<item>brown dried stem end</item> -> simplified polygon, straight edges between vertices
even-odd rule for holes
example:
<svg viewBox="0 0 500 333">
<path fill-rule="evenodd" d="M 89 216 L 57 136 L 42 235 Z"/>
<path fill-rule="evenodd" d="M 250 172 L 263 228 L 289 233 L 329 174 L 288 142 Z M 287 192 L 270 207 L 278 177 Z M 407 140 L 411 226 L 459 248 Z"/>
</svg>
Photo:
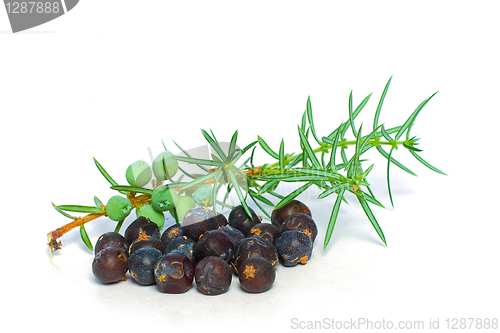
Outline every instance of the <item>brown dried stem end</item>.
<svg viewBox="0 0 500 333">
<path fill-rule="evenodd" d="M 250 278 L 254 278 L 255 276 L 256 271 L 253 265 L 248 266 L 247 264 L 243 273 L 244 274 L 246 279 Z"/>
<path fill-rule="evenodd" d="M 127 198 L 134 207 L 140 206 L 141 205 L 151 200 L 151 195 L 145 194 L 137 196 L 136 195 L 135 193 L 130 193 L 127 197 Z"/>
<path fill-rule="evenodd" d="M 78 218 L 71 222 L 59 228 L 54 231 L 49 232 L 47 236 L 49 249 L 49 257 L 52 264 L 56 267 L 53 262 L 53 252 L 57 250 L 61 249 L 61 242 L 56 240 L 69 231 L 86 223 L 98 218 L 102 216 L 107 216 L 107 213 L 100 213 L 98 214 L 89 214 L 80 218 Z M 136 196 L 136 193 L 129 193 L 127 198 L 135 208 L 151 200 L 151 195 L 145 194 L 140 195 Z M 105 210 L 106 206 L 102 205 L 101 207 Z"/>
<path fill-rule="evenodd" d="M 61 241 L 56 240 L 61 237 L 66 233 L 73 229 L 93 220 L 106 215 L 105 213 L 100 213 L 98 214 L 89 214 L 80 218 L 76 219 L 73 221 L 55 230 L 48 233 L 47 236 L 48 243 L 47 244 L 49 247 L 49 257 L 51 262 L 53 266 L 57 267 L 53 262 L 53 252 L 57 250 L 61 249 L 62 245 L 61 246 Z"/>
<path fill-rule="evenodd" d="M 177 228 L 172 229 L 169 233 L 169 238 L 173 238 L 179 234 L 182 230 L 181 229 L 177 227 Z"/>
<path fill-rule="evenodd" d="M 261 175 L 261 166 L 258 166 L 247 170 L 245 170 L 245 173 L 249 176 L 257 176 Z"/>
<path fill-rule="evenodd" d="M 250 233 L 253 235 L 258 236 L 260 236 L 262 231 L 261 229 L 253 228 L 255 229 L 251 229 Z"/>
<path fill-rule="evenodd" d="M 149 240 L 150 236 L 147 235 L 146 232 L 145 232 L 141 230 L 139 233 L 138 239 L 137 239 L 138 241 Z"/>
</svg>

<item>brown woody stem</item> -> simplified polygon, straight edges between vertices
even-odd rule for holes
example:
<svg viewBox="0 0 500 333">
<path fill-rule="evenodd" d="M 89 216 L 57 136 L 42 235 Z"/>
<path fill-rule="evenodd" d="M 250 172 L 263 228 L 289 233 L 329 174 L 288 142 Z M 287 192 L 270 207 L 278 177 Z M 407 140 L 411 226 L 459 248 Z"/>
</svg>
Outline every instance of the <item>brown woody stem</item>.
<svg viewBox="0 0 500 333">
<path fill-rule="evenodd" d="M 51 263 L 55 266 L 52 259 L 54 251 L 61 249 L 61 242 L 56 240 L 61 237 L 66 233 L 75 228 L 82 226 L 82 225 L 98 218 L 102 216 L 108 216 L 105 212 L 105 207 L 103 204 L 102 208 L 104 208 L 104 213 L 93 214 L 89 214 L 64 225 L 56 230 L 52 231 L 47 234 L 50 258 Z M 136 207 L 146 203 L 151 200 L 151 195 L 146 194 L 137 196 L 135 193 L 131 193 L 126 197 L 134 207 Z"/>
<path fill-rule="evenodd" d="M 61 249 L 61 242 L 56 240 L 69 231 L 77 227 L 79 227 L 86 223 L 98 218 L 107 214 L 103 213 L 100 213 L 98 214 L 90 214 L 80 218 L 74 220 L 74 221 L 67 224 L 55 230 L 48 233 L 47 237 L 49 249 L 50 259 L 51 263 L 55 266 L 52 259 L 54 251 Z"/>
</svg>

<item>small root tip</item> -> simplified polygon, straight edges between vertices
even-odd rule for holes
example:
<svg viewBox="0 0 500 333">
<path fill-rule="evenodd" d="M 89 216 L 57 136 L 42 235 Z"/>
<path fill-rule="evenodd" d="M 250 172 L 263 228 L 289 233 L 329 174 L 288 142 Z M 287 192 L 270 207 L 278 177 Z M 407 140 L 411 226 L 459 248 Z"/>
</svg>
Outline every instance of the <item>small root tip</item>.
<svg viewBox="0 0 500 333">
<path fill-rule="evenodd" d="M 47 234 L 47 238 L 49 249 L 49 258 L 50 262 L 54 267 L 59 269 L 55 264 L 53 260 L 53 251 L 61 248 L 61 242 L 57 242 L 54 238 L 53 240 L 52 232 L 51 232 Z"/>
<path fill-rule="evenodd" d="M 53 257 L 52 253 L 50 253 L 49 257 L 50 263 L 51 261 L 52 266 L 58 269 L 59 269 L 59 267 L 55 265 L 54 260 L 53 262 Z"/>
</svg>

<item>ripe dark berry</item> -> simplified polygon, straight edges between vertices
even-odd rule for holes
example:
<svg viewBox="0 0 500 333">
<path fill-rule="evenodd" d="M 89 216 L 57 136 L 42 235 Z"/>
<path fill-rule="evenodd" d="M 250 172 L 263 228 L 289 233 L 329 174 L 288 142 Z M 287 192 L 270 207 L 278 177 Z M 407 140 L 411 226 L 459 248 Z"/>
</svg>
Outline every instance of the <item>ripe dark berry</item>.
<svg viewBox="0 0 500 333">
<path fill-rule="evenodd" d="M 197 260 L 200 260 L 208 256 L 215 256 L 219 257 L 227 262 L 232 261 L 234 251 L 232 242 L 230 238 L 227 234 L 222 231 L 218 230 L 210 230 L 202 235 L 198 241 L 194 245 L 194 250 Z"/>
<path fill-rule="evenodd" d="M 161 237 L 161 240 L 166 247 L 174 238 L 175 238 L 179 236 L 184 236 L 184 232 L 182 227 L 178 224 L 174 224 L 166 229 L 163 233 Z"/>
<path fill-rule="evenodd" d="M 122 248 L 106 247 L 99 252 L 95 257 L 92 264 L 92 271 L 95 277 L 102 283 L 106 284 L 126 280 L 126 276 L 125 275 L 128 269 L 128 257 L 126 252 Z"/>
<path fill-rule="evenodd" d="M 276 246 L 279 256 L 279 261 L 285 266 L 291 267 L 297 265 L 298 263 L 305 264 L 311 257 L 313 245 L 312 239 L 306 234 L 297 230 L 284 231 L 276 242 Z"/>
<path fill-rule="evenodd" d="M 240 205 L 233 208 L 230 213 L 228 219 L 229 225 L 241 231 L 246 235 L 247 235 L 252 227 L 257 224 L 261 222 L 260 218 L 256 214 L 251 208 L 249 208 L 252 215 L 251 217 L 249 216 L 242 205 Z"/>
<path fill-rule="evenodd" d="M 130 246 L 128 252 L 130 257 L 130 255 L 135 251 L 141 248 L 148 247 L 152 247 L 157 249 L 161 252 L 163 253 L 165 247 L 161 240 L 158 237 L 145 235 L 147 234 L 146 233 L 141 231 L 139 235 L 138 239 L 134 240 Z"/>
<path fill-rule="evenodd" d="M 94 247 L 94 252 L 96 256 L 99 252 L 106 247 L 116 247 L 122 249 L 128 253 L 128 249 L 129 245 L 126 240 L 124 236 L 116 232 L 108 232 L 101 235 L 98 239 Z"/>
<path fill-rule="evenodd" d="M 135 250 L 130 256 L 128 266 L 130 273 L 131 277 L 137 282 L 142 285 L 150 285 L 155 284 L 154 269 L 157 263 L 162 257 L 162 253 L 158 249 L 150 247 L 146 247 Z"/>
<path fill-rule="evenodd" d="M 155 236 L 159 238 L 161 237 L 158 225 L 145 217 L 139 217 L 130 224 L 125 231 L 124 236 L 129 244 L 130 244 L 139 237 L 139 234 L 141 231 L 146 233 L 149 236 Z"/>
<path fill-rule="evenodd" d="M 271 262 L 261 257 L 249 257 L 241 262 L 238 267 L 239 274 L 238 275 L 241 287 L 246 291 L 252 293 L 259 293 L 264 292 L 270 289 L 275 280 L 275 270 Z"/>
<path fill-rule="evenodd" d="M 224 215 L 220 214 L 215 215 L 215 213 L 206 207 L 196 207 L 187 213 L 182 225 L 185 235 L 195 240 L 198 240 L 202 234 L 210 230 L 214 230 L 220 227 L 227 225 L 227 220 Z"/>
<path fill-rule="evenodd" d="M 234 250 L 235 249 L 236 249 L 239 242 L 246 237 L 240 230 L 228 225 L 225 226 L 218 229 L 218 230 L 222 231 L 227 234 L 230 238 L 232 242 Z"/>
<path fill-rule="evenodd" d="M 194 247 L 195 241 L 187 236 L 179 236 L 171 241 L 164 249 L 163 254 L 166 254 L 171 252 L 180 253 L 186 255 L 193 263 L 193 265 L 196 265 L 197 261 L 194 251 Z"/>
<path fill-rule="evenodd" d="M 275 269 L 279 263 L 278 253 L 274 245 L 263 239 L 257 236 L 253 236 L 244 239 L 239 242 L 236 252 L 235 257 L 231 263 L 237 274 L 238 272 L 238 267 L 243 260 L 250 257 L 262 257 L 270 262 Z"/>
<path fill-rule="evenodd" d="M 297 200 L 293 200 L 284 206 L 273 210 L 271 216 L 271 223 L 275 225 L 280 228 L 286 218 L 290 215 L 297 213 L 303 213 L 308 215 L 312 217 L 311 211 L 306 205 L 301 202 Z"/>
<path fill-rule="evenodd" d="M 198 263 L 195 268 L 195 281 L 198 291 L 206 295 L 218 295 L 226 292 L 230 287 L 232 279 L 232 274 L 231 269 L 228 263 L 220 257 L 212 256 L 207 256 Z"/>
<path fill-rule="evenodd" d="M 159 260 L 154 269 L 155 279 L 158 288 L 160 292 L 174 294 L 183 293 L 190 289 L 194 279 L 194 267 L 190 259 L 186 256 L 180 253 L 167 253 Z"/>
<path fill-rule="evenodd" d="M 183 222 L 182 220 L 183 225 L 188 225 L 208 219 L 215 216 L 216 215 L 212 210 L 207 207 L 199 206 L 194 207 L 189 210 L 188 210 L 184 217 Z"/>
<path fill-rule="evenodd" d="M 296 230 L 301 231 L 305 233 L 310 236 L 313 242 L 314 242 L 318 232 L 316 224 L 312 218 L 312 217 L 306 214 L 302 213 L 294 213 L 286 218 L 283 223 L 281 227 L 281 233 L 290 230 Z"/>
<path fill-rule="evenodd" d="M 262 223 L 262 222 L 253 226 L 250 230 L 247 236 L 249 237 L 252 236 L 258 236 L 266 240 L 271 243 L 274 243 L 281 233 L 279 229 L 274 225 L 270 223 Z"/>
</svg>

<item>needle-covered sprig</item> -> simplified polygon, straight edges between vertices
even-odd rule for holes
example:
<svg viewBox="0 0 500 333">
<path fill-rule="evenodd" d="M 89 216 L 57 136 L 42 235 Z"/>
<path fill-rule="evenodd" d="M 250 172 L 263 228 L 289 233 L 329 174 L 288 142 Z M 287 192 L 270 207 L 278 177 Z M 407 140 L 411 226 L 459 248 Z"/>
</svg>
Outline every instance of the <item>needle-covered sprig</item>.
<svg viewBox="0 0 500 333">
<path fill-rule="evenodd" d="M 271 220 L 271 210 L 281 207 L 293 200 L 313 186 L 321 190 L 318 199 L 323 199 L 332 195 L 336 197 L 325 232 L 324 249 L 330 243 L 342 204 L 348 202 L 345 195 L 348 191 L 355 197 L 383 244 L 388 245 L 385 236 L 370 206 L 385 207 L 373 196 L 368 179 L 375 164 L 367 164 L 362 155 L 374 147 L 387 161 L 387 188 L 391 204 L 394 207 L 389 174 L 392 164 L 412 175 L 416 174 L 392 156 L 401 147 L 406 150 L 420 162 L 433 171 L 445 175 L 445 173 L 425 161 L 419 154 L 422 150 L 417 147 L 419 138 L 410 134 L 416 118 L 436 93 L 422 101 L 401 126 L 388 127 L 381 119 L 381 111 L 391 83 L 392 76 L 386 84 L 377 104 L 371 130 L 367 131 L 368 126 L 355 127 L 355 120 L 368 103 L 373 94 L 365 97 L 355 108 L 353 92 L 349 94 L 347 110 L 347 119 L 336 127 L 327 136 L 320 136 L 314 124 L 312 105 L 310 96 L 308 96 L 305 109 L 297 126 L 297 136 L 301 151 L 290 153 L 286 151 L 286 141 L 283 137 L 278 147 L 271 147 L 261 135 L 256 135 L 256 140 L 241 148 L 237 145 L 238 131 L 233 132 L 228 144 L 222 144 L 212 131 L 200 130 L 211 150 L 210 158 L 194 156 L 174 141 L 175 146 L 182 152 L 172 156 L 175 160 L 197 166 L 202 173 L 188 172 L 179 166 L 180 176 L 175 179 L 167 175 L 168 186 L 180 193 L 190 191 L 210 183 L 212 191 L 212 209 L 217 212 L 218 207 L 234 208 L 226 202 L 230 194 L 234 192 L 247 214 L 251 215 L 249 204 L 252 201 L 267 218 Z M 72 228 L 79 227 L 82 240 L 88 248 L 92 250 L 92 244 L 83 224 L 107 215 L 107 207 L 98 198 L 94 197 L 95 206 L 69 205 L 53 205 L 56 210 L 64 216 L 74 221 L 48 234 L 48 238 L 51 262 L 53 251 L 59 249 L 61 244 L 57 239 Z M 98 161 L 94 157 L 94 163 L 102 175 L 119 195 L 126 197 L 133 208 L 137 208 L 150 202 L 154 189 L 119 184 L 113 179 Z M 299 185 L 293 192 L 282 195 L 276 191 L 281 182 L 289 183 L 293 182 Z M 270 161 L 256 166 L 254 158 L 257 147 L 269 155 Z M 77 217 L 67 212 L 87 213 L 82 217 Z M 124 220 L 119 220 L 114 231 L 119 231 Z M 219 200 L 219 191 L 224 191 L 222 200 Z M 158 187 L 162 182 L 152 183 Z M 269 199 L 277 199 L 277 204 Z"/>
<path fill-rule="evenodd" d="M 383 208 L 384 207 L 374 196 L 369 186 L 367 178 L 374 165 L 369 165 L 365 170 L 362 155 L 372 148 L 376 148 L 382 156 L 388 160 L 387 169 L 387 184 L 391 205 L 394 206 L 390 184 L 389 172 L 391 163 L 395 165 L 409 173 L 415 175 L 410 169 L 393 158 L 393 152 L 401 146 L 407 150 L 420 162 L 434 171 L 443 174 L 441 170 L 435 168 L 418 155 L 422 150 L 416 147 L 419 138 L 410 136 L 410 131 L 419 113 L 435 94 L 424 100 L 402 125 L 388 128 L 383 124 L 379 124 L 382 107 L 392 80 L 392 76 L 388 81 L 379 100 L 375 113 L 372 130 L 369 134 L 363 135 L 363 124 L 356 128 L 354 122 L 360 113 L 366 106 L 372 95 L 367 96 L 354 108 L 354 99 L 352 91 L 349 95 L 348 104 L 348 119 L 320 140 L 313 122 L 311 100 L 308 96 L 305 110 L 298 128 L 298 132 L 302 151 L 298 154 L 288 154 L 285 160 L 283 153 L 277 154 L 265 141 L 262 137 L 258 135 L 258 142 L 265 151 L 280 162 L 267 165 L 260 173 L 259 177 L 251 176 L 257 181 L 264 181 L 258 189 L 258 193 L 262 195 L 271 190 L 275 190 L 280 181 L 288 182 L 293 181 L 305 183 L 276 203 L 275 208 L 281 207 L 295 198 L 312 186 L 318 186 L 322 191 L 317 199 L 322 199 L 334 194 L 338 197 L 333 207 L 325 236 L 324 248 L 329 244 L 342 202 L 346 202 L 345 197 L 345 191 L 353 193 L 359 201 L 361 207 L 383 243 L 387 245 L 385 237 L 369 205 L 373 204 Z M 349 146 L 354 146 L 354 153 L 349 159 L 346 151 Z M 345 138 L 349 129 L 352 131 L 353 139 Z M 325 154 L 330 154 L 327 164 L 324 158 Z M 308 133 L 312 134 L 314 143 L 309 139 Z M 341 157 L 340 164 L 337 158 L 338 151 Z M 390 149 L 388 154 L 384 148 L 385 145 Z M 401 139 L 406 132 L 406 140 Z M 319 145 L 313 149 L 314 144 Z M 301 161 L 303 166 L 298 166 Z"/>
</svg>

